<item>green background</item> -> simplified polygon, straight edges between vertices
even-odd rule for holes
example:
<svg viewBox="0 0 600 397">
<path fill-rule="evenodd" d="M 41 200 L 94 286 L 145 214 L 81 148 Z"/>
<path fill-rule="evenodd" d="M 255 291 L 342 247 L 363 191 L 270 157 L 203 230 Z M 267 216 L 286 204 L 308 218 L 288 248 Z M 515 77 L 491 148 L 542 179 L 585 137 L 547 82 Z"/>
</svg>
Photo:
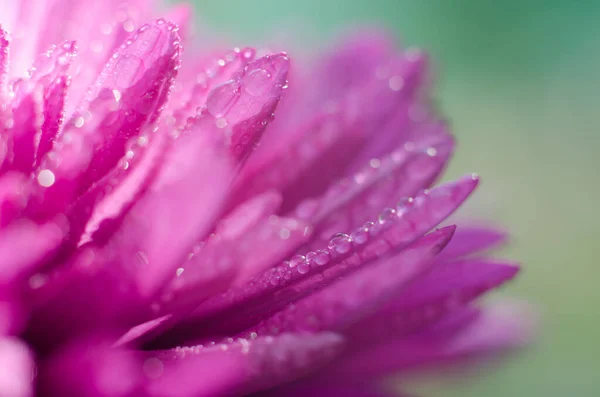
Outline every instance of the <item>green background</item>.
<svg viewBox="0 0 600 397">
<path fill-rule="evenodd" d="M 499 293 L 526 299 L 538 306 L 542 319 L 541 335 L 533 347 L 485 376 L 454 383 L 443 381 L 430 382 L 418 390 L 433 396 L 600 396 L 598 356 L 600 352 L 600 291 L 597 286 L 600 274 L 594 248 L 600 245 L 598 230 L 600 222 L 596 206 L 600 192 L 598 173 L 600 141 L 597 111 L 600 100 L 600 1 L 516 0 L 219 0 L 196 0 L 195 4 L 199 23 L 239 45 L 259 43 L 282 35 L 309 49 L 356 25 L 373 24 L 387 27 L 405 43 L 422 47 L 430 51 L 439 75 L 436 92 L 442 111 L 450 118 L 460 146 L 449 172 L 451 177 L 476 170 L 483 178 L 481 189 L 469 206 L 471 213 L 485 214 L 513 230 L 514 239 L 506 254 L 525 263 L 519 280 Z"/>
</svg>

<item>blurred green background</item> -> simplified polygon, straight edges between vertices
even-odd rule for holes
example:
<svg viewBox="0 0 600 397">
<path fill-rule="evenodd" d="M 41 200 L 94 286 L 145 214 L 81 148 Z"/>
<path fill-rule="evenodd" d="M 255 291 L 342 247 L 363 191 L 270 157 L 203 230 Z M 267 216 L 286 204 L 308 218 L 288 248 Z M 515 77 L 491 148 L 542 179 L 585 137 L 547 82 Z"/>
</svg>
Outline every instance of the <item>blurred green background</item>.
<svg viewBox="0 0 600 397">
<path fill-rule="evenodd" d="M 282 34 L 308 49 L 357 24 L 381 25 L 388 28 L 404 43 L 422 47 L 430 51 L 439 75 L 436 92 L 441 109 L 451 120 L 459 142 L 457 154 L 449 172 L 451 176 L 477 170 L 485 182 L 469 207 L 471 212 L 484 213 L 512 230 L 515 239 L 506 254 L 523 262 L 525 266 L 520 279 L 500 293 L 527 299 L 540 307 L 543 321 L 541 336 L 535 346 L 485 376 L 456 384 L 438 382 L 427 384 L 426 393 L 433 396 L 600 396 L 600 291 L 597 287 L 600 270 L 593 251 L 598 246 L 600 221 L 596 206 L 600 193 L 599 162 L 600 137 L 597 108 L 600 103 L 600 1 L 552 0 L 303 0 L 195 0 L 200 24 L 242 45 L 260 42 Z"/>
</svg>

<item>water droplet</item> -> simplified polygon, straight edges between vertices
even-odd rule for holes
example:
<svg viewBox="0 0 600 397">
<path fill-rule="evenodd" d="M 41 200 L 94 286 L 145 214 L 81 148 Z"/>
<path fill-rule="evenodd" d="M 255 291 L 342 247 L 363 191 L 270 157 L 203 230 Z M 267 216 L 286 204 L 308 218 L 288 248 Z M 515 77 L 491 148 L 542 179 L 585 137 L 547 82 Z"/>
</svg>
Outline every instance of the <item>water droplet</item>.
<svg viewBox="0 0 600 397">
<path fill-rule="evenodd" d="M 306 262 L 306 257 L 302 255 L 295 255 L 289 262 L 289 266 L 290 268 L 294 268 L 303 263 Z"/>
<path fill-rule="evenodd" d="M 426 153 L 431 157 L 433 157 L 437 155 L 437 151 L 434 147 L 430 147 L 426 149 Z"/>
<path fill-rule="evenodd" d="M 360 245 L 365 244 L 368 240 L 369 234 L 369 230 L 363 226 L 351 234 L 351 236 L 353 243 Z"/>
<path fill-rule="evenodd" d="M 271 85 L 270 82 L 271 75 L 267 71 L 263 69 L 257 69 L 252 71 L 244 78 L 243 82 L 245 91 L 249 94 L 253 96 L 257 96 L 261 95 L 265 93 L 269 90 Z"/>
<path fill-rule="evenodd" d="M 50 170 L 46 169 L 39 171 L 37 178 L 39 184 L 44 187 L 48 187 L 52 186 L 55 182 L 55 177 L 54 173 Z"/>
<path fill-rule="evenodd" d="M 404 198 L 399 201 L 397 207 L 396 206 L 397 217 L 401 217 L 405 214 L 410 211 L 414 204 L 414 199 L 410 197 L 406 198 Z"/>
<path fill-rule="evenodd" d="M 305 274 L 309 272 L 310 268 L 310 266 L 308 262 L 304 261 L 297 266 L 297 270 L 299 274 Z"/>
<path fill-rule="evenodd" d="M 396 218 L 396 212 L 394 209 L 390 208 L 385 208 L 378 216 L 378 222 L 382 225 L 384 225 L 395 220 Z"/>
<path fill-rule="evenodd" d="M 368 231 L 369 235 L 373 237 L 379 234 L 379 233 L 381 229 L 380 224 L 368 221 L 370 222 L 366 222 L 363 226 L 364 229 Z"/>
<path fill-rule="evenodd" d="M 324 250 L 318 250 L 315 256 L 314 261 L 318 266 L 322 266 L 328 263 L 330 259 L 330 255 L 328 251 Z"/>
<path fill-rule="evenodd" d="M 397 91 L 401 90 L 404 85 L 404 79 L 400 76 L 394 76 L 390 78 L 388 82 L 389 86 L 393 91 Z"/>
<path fill-rule="evenodd" d="M 350 251 L 352 247 L 352 241 L 350 236 L 346 234 L 342 233 L 338 233 L 331 238 L 328 245 L 329 251 L 333 253 L 340 254 L 344 254 Z"/>
<path fill-rule="evenodd" d="M 161 360 L 155 357 L 150 358 L 146 359 L 143 365 L 143 371 L 146 376 L 151 379 L 156 379 L 158 378 L 163 374 L 164 366 Z"/>
<path fill-rule="evenodd" d="M 230 109 L 235 105 L 240 96 L 239 84 L 232 80 L 229 81 L 215 88 L 208 97 L 206 103 L 206 107 L 209 113 L 211 113 L 214 117 L 219 118 L 225 116 Z"/>
<path fill-rule="evenodd" d="M 282 240 L 287 240 L 290 236 L 290 230 L 286 228 L 282 228 L 279 233 L 279 235 Z"/>
<path fill-rule="evenodd" d="M 215 123 L 217 127 L 221 129 L 226 127 L 228 123 L 227 124 L 227 120 L 223 117 L 218 117 L 220 118 L 217 118 Z"/>
<path fill-rule="evenodd" d="M 381 163 L 380 159 L 374 158 L 369 161 L 369 164 L 371 167 L 376 169 L 380 167 Z"/>
<path fill-rule="evenodd" d="M 182 268 L 178 268 L 176 271 L 176 275 L 179 277 L 184 271 L 186 269 Z"/>
<path fill-rule="evenodd" d="M 132 21 L 128 19 L 123 24 L 123 29 L 127 32 L 133 32 L 134 28 L 135 30 L 135 26 L 133 22 L 134 21 Z"/>
<path fill-rule="evenodd" d="M 253 59 L 255 57 L 256 53 L 255 49 L 251 48 L 244 48 L 241 53 L 244 59 L 249 60 Z"/>
<path fill-rule="evenodd" d="M 85 121 L 83 117 L 81 115 L 74 120 L 74 125 L 76 128 L 80 128 L 84 125 Z"/>
</svg>

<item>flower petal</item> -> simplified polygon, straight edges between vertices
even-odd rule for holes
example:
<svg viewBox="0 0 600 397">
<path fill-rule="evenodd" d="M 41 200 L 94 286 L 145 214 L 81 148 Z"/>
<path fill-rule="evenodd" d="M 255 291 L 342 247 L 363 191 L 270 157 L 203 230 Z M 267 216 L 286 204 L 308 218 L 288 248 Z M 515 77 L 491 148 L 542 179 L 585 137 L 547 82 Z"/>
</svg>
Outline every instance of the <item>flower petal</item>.
<svg viewBox="0 0 600 397">
<path fill-rule="evenodd" d="M 390 339 L 357 352 L 353 352 L 336 360 L 335 365 L 330 366 L 331 372 L 328 376 L 355 377 L 374 377 L 388 375 L 403 370 L 454 362 L 469 357 L 485 355 L 503 349 L 519 347 L 530 340 L 533 330 L 531 312 L 517 305 L 499 304 L 482 310 L 471 307 L 466 307 L 452 313 L 424 332 L 419 332 L 410 337 Z"/>
<path fill-rule="evenodd" d="M 142 363 L 138 353 L 112 347 L 103 340 L 83 340 L 71 344 L 43 361 L 38 368 L 38 388 L 42 396 L 89 397 L 125 397 L 142 395 L 144 377 Z"/>
<path fill-rule="evenodd" d="M 358 324 L 347 332 L 350 338 L 358 344 L 363 345 L 387 338 L 395 338 L 425 327 L 476 298 L 482 294 L 506 282 L 515 277 L 519 269 L 517 265 L 505 262 L 500 262 L 482 258 L 458 261 L 449 263 L 439 263 L 429 272 L 415 281 L 405 289 L 398 292 L 391 302 L 378 312 L 362 323 Z"/>
<path fill-rule="evenodd" d="M 175 338 L 174 334 L 201 337 L 205 332 L 208 337 L 211 333 L 228 334 L 238 332 L 251 326 L 249 313 L 251 309 L 253 318 L 258 318 L 287 303 L 295 300 L 311 292 L 315 285 L 312 281 L 316 277 L 320 279 L 318 284 L 325 285 L 355 269 L 364 264 L 399 251 L 435 226 L 448 216 L 467 198 L 477 185 L 477 180 L 469 176 L 452 183 L 447 183 L 415 197 L 398 208 L 397 212 L 383 212 L 377 223 L 353 237 L 343 234 L 333 236 L 326 250 L 312 251 L 305 256 L 297 256 L 261 274 L 247 285 L 231 289 L 226 293 L 209 299 L 201 305 L 180 325 L 175 328 L 165 339 Z M 306 258 L 321 254 L 323 259 L 317 262 Z M 274 284 L 272 278 L 278 279 Z M 307 283 L 310 287 L 302 286 Z"/>
<path fill-rule="evenodd" d="M 27 346 L 22 342 L 15 339 L 0 337 L 0 395 L 8 397 L 30 397 L 34 396 L 33 385 L 33 376 L 35 365 L 33 355 Z"/>
<path fill-rule="evenodd" d="M 149 385 L 150 396 L 162 396 L 166 394 L 176 397 L 196 397 L 222 395 L 243 395 L 275 386 L 295 379 L 317 370 L 338 354 L 343 345 L 343 340 L 339 335 L 330 333 L 318 334 L 285 334 L 275 337 L 258 338 L 250 340 L 243 339 L 213 346 L 182 347 L 168 351 L 158 351 L 149 354 L 149 359 L 159 361 L 163 367 L 163 375 L 157 378 L 155 382 Z M 198 382 L 198 373 L 208 373 L 207 382 Z"/>
<path fill-rule="evenodd" d="M 259 335 L 276 334 L 282 332 L 337 330 L 347 327 L 361 318 L 371 313 L 382 305 L 399 290 L 405 289 L 413 279 L 427 270 L 435 257 L 446 245 L 454 232 L 454 227 L 449 227 L 434 232 L 422 238 L 396 256 L 380 261 L 356 272 L 288 306 L 243 334 L 255 333 Z"/>
<path fill-rule="evenodd" d="M 154 124 L 168 95 L 169 88 L 177 72 L 180 48 L 176 28 L 170 24 L 160 20 L 150 25 L 144 25 L 116 52 L 91 88 L 84 103 L 73 119 L 67 124 L 55 143 L 53 150 L 48 153 L 38 169 L 38 173 L 51 172 L 55 180 L 50 186 L 44 186 L 40 194 L 43 198 L 43 212 L 62 210 L 66 203 L 85 192 L 94 182 L 108 173 L 125 154 L 127 140 L 138 135 L 143 127 Z M 103 134 L 95 133 L 99 127 Z"/>
</svg>

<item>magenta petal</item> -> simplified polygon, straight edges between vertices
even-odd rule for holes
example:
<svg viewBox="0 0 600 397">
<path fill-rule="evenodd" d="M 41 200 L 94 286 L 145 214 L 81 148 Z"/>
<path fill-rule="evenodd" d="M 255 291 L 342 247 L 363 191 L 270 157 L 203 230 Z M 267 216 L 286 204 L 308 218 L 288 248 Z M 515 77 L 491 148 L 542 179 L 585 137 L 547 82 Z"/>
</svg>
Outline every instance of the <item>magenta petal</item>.
<svg viewBox="0 0 600 397">
<path fill-rule="evenodd" d="M 405 144 L 390 155 L 382 159 L 373 159 L 369 166 L 355 174 L 349 179 L 342 180 L 331 187 L 326 194 L 313 204 L 309 202 L 301 203 L 297 210 L 298 216 L 309 217 L 313 221 L 327 238 L 338 230 L 347 230 L 355 228 L 374 218 L 378 211 L 382 208 L 395 206 L 397 200 L 403 197 L 411 197 L 425 186 L 429 186 L 438 175 L 446 163 L 452 151 L 452 139 L 447 135 L 443 133 L 435 137 L 424 135 L 418 140 L 409 145 Z M 315 207 L 312 211 L 306 212 L 305 208 L 309 205 Z"/>
<path fill-rule="evenodd" d="M 12 83 L 13 108 L 10 132 L 12 149 L 13 153 L 10 159 L 10 165 L 4 163 L 4 168 L 14 169 L 26 172 L 30 172 L 36 161 L 50 149 L 51 141 L 55 136 L 62 121 L 64 100 L 69 79 L 66 72 L 75 53 L 75 46 L 73 42 L 66 42 L 59 46 L 53 46 L 45 53 L 38 56 L 28 74 L 28 78 L 19 79 Z"/>
<path fill-rule="evenodd" d="M 513 305 L 502 304 L 482 310 L 466 307 L 446 317 L 427 331 L 406 338 L 387 340 L 383 343 L 374 345 L 364 350 L 341 357 L 332 368 L 331 373 L 341 377 L 356 376 L 364 376 L 375 377 L 424 366 L 449 363 L 475 355 L 485 355 L 501 349 L 520 346 L 530 339 L 533 327 L 530 319 L 531 313 Z"/>
<path fill-rule="evenodd" d="M 52 151 L 48 153 L 39 168 L 38 175 L 42 173 L 51 173 L 54 183 L 41 185 L 46 189 L 42 193 L 45 211 L 60 210 L 66 198 L 75 197 L 83 193 L 96 181 L 108 173 L 126 153 L 126 144 L 129 139 L 138 135 L 143 127 L 154 124 L 168 95 L 169 88 L 177 72 L 180 48 L 179 41 L 175 26 L 160 20 L 151 25 L 145 25 L 118 50 L 108 63 L 96 82 L 91 88 L 84 103 L 78 112 L 59 136 Z M 91 133 L 99 128 L 103 133 Z"/>
<path fill-rule="evenodd" d="M 9 68 L 9 48 L 10 44 L 8 32 L 0 27 L 0 98 L 2 98 L 2 102 L 6 101 L 6 96 L 8 95 L 7 88 Z M 5 13 L 2 14 L 6 15 Z"/>
<path fill-rule="evenodd" d="M 34 397 L 32 377 L 35 367 L 34 356 L 25 343 L 15 339 L 0 337 L 0 395 L 8 397 Z"/>
<path fill-rule="evenodd" d="M 230 80 L 214 89 L 207 98 L 203 117 L 212 117 L 217 128 L 222 129 L 233 157 L 239 162 L 243 161 L 258 142 L 268 122 L 272 119 L 274 110 L 278 103 L 287 80 L 287 73 L 289 69 L 289 59 L 286 54 L 281 53 L 263 57 L 252 62 Z"/>
<path fill-rule="evenodd" d="M 10 141 L 12 155 L 10 159 L 10 166 L 6 161 L 4 164 L 4 169 L 10 169 L 25 172 L 29 172 L 33 166 L 35 155 L 36 142 L 38 132 L 41 129 L 43 121 L 43 96 L 41 87 L 35 87 L 33 92 L 26 95 L 20 102 L 18 106 L 13 110 L 11 134 L 11 143 Z"/>
<path fill-rule="evenodd" d="M 439 264 L 426 274 L 404 289 L 398 292 L 391 302 L 380 311 L 371 316 L 362 323 L 358 324 L 348 331 L 348 336 L 359 344 L 368 344 L 386 338 L 394 338 L 423 328 L 431 324 L 491 289 L 495 288 L 511 279 L 517 274 L 519 267 L 513 264 L 502 262 L 497 262 L 487 259 L 469 259 L 455 262 Z"/>
<path fill-rule="evenodd" d="M 25 174 L 14 172 L 10 172 L 0 176 L 0 227 L 4 227 L 20 216 L 27 205 L 28 197 L 31 191 L 31 186 L 27 177 Z"/>
<path fill-rule="evenodd" d="M 219 345 L 209 346 L 182 347 L 168 351 L 159 351 L 149 354 L 149 360 L 153 360 L 163 368 L 163 375 L 148 387 L 152 396 L 162 396 L 166 393 L 175 397 L 193 397 L 227 395 L 241 395 L 269 388 L 275 385 L 290 381 L 314 371 L 334 358 L 343 346 L 343 340 L 339 335 L 331 333 L 317 334 L 283 334 L 276 337 L 231 340 Z M 197 382 L 198 373 L 210 374 L 207 382 Z"/>
<path fill-rule="evenodd" d="M 258 276 L 248 284 L 211 298 L 198 307 L 193 314 L 173 331 L 185 335 L 209 335 L 213 332 L 222 333 L 238 332 L 250 326 L 252 322 L 273 310 L 308 293 L 318 284 L 326 284 L 366 263 L 398 251 L 417 239 L 447 217 L 467 198 L 477 185 L 477 179 L 470 176 L 440 186 L 404 202 L 395 210 L 385 210 L 381 213 L 377 223 L 362 227 L 351 235 L 339 234 L 332 237 L 326 249 L 315 251 L 294 257 L 269 270 Z M 323 259 L 313 262 L 306 259 L 318 254 Z M 311 287 L 298 288 L 303 283 L 307 284 Z M 320 280 L 315 284 L 314 279 Z"/>
<path fill-rule="evenodd" d="M 26 308 L 22 303 L 17 292 L 11 290 L 5 286 L 0 286 L 0 335 L 15 335 L 22 331 L 23 327 L 27 320 L 28 312 Z"/>
<path fill-rule="evenodd" d="M 190 124 L 188 132 L 175 140 L 173 148 L 167 153 L 162 169 L 144 196 L 140 198 L 123 220 L 123 224 L 105 248 L 107 252 L 116 254 L 115 259 L 124 273 L 122 277 L 134 279 L 140 295 L 151 297 L 163 285 L 166 280 L 173 276 L 178 265 L 182 263 L 195 242 L 205 234 L 212 225 L 222 208 L 224 195 L 228 192 L 228 182 L 232 177 L 230 165 L 218 141 L 202 128 L 201 124 Z M 213 186 L 208 191 L 205 186 Z"/>
<path fill-rule="evenodd" d="M 32 273 L 39 266 L 58 248 L 64 237 L 66 231 L 58 224 L 54 222 L 49 222 L 43 225 L 38 225 L 28 221 L 24 221 L 14 222 L 9 226 L 0 230 L 0 284 L 11 281 L 15 278 L 21 276 L 25 276 Z"/>
<path fill-rule="evenodd" d="M 144 379 L 140 357 L 136 352 L 119 349 L 112 347 L 104 341 L 87 340 L 74 343 L 42 362 L 38 369 L 38 385 L 40 396 L 91 397 L 119 397 L 142 396 L 143 384 Z M 68 378 L 62 375 L 69 372 Z"/>
<path fill-rule="evenodd" d="M 432 233 L 424 237 L 398 255 L 373 264 L 352 274 L 341 280 L 302 299 L 291 304 L 278 313 L 254 327 L 244 335 L 253 332 L 259 335 L 272 334 L 282 332 L 318 331 L 344 328 L 376 309 L 383 304 L 399 290 L 405 289 L 412 279 L 427 270 L 436 255 L 446 246 L 454 231 L 454 227 L 449 227 Z"/>
<path fill-rule="evenodd" d="M 183 76 L 182 77 L 196 82 L 191 87 L 186 85 L 176 85 L 174 89 L 173 102 L 169 105 L 171 106 L 177 129 L 183 127 L 189 117 L 195 116 L 196 112 L 201 106 L 205 104 L 207 98 L 211 91 L 220 85 L 227 83 L 236 75 L 243 72 L 243 68 L 254 59 L 256 51 L 250 48 L 242 49 L 237 48 L 233 50 L 203 59 L 200 65 L 187 66 L 194 62 L 184 63 L 180 72 Z M 224 122 L 220 120 L 220 125 Z"/>
</svg>

